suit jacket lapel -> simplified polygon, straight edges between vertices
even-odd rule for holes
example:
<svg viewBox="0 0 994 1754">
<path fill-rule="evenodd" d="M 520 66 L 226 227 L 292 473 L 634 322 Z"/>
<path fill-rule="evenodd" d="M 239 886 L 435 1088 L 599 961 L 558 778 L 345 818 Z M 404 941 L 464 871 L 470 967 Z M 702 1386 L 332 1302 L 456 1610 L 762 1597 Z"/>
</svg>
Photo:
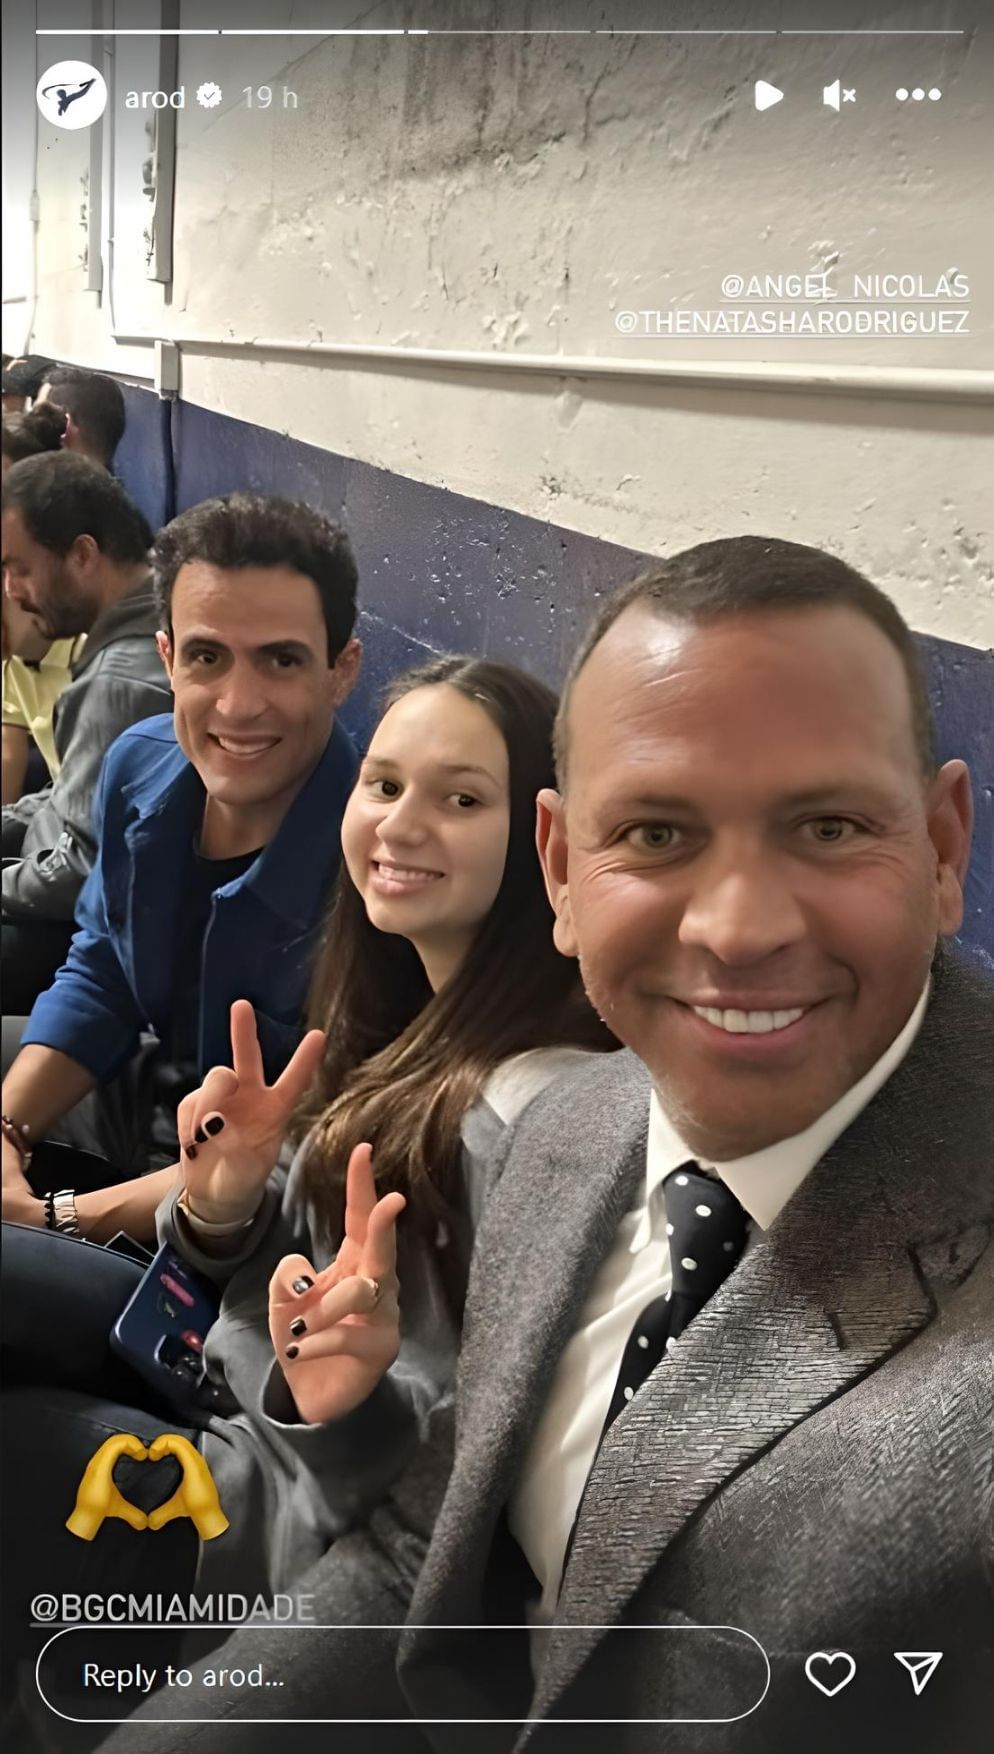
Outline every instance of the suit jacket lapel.
<svg viewBox="0 0 994 1754">
<path fill-rule="evenodd" d="M 728 1479 L 914 1336 L 933 1314 L 929 1282 L 959 1283 L 987 1242 L 991 1212 L 989 1169 L 992 1151 L 989 1058 L 983 1039 L 991 993 L 966 972 L 953 967 L 937 990 L 918 1041 L 905 1063 L 811 1175 L 764 1239 L 755 1246 L 610 1431 L 593 1470 L 564 1583 L 560 1619 L 579 1629 L 614 1623 L 669 1545 Z M 649 1086 L 643 1067 L 623 1052 L 542 1098 L 514 1129 L 508 1167 L 486 1207 L 471 1278 L 461 1359 L 457 1459 L 411 1611 L 405 1655 L 417 1715 L 446 1714 L 445 1679 L 453 1652 L 443 1650 L 434 1682 L 416 1675 L 419 1656 L 430 1656 L 433 1636 L 418 1627 L 478 1624 L 493 1534 L 545 1400 L 553 1372 L 645 1166 Z M 602 1635 L 597 1630 L 560 1637 L 553 1627 L 531 1714 L 547 1713 Z M 549 1136 L 559 1124 L 571 1148 Z"/>
<path fill-rule="evenodd" d="M 587 1485 L 556 1621 L 591 1628 L 585 1634 L 551 1632 L 533 1710 L 540 1716 L 574 1677 L 607 1627 L 622 1618 L 627 1604 L 674 1539 L 732 1476 L 778 1442 L 790 1429 L 871 1370 L 930 1320 L 934 1310 L 904 1239 L 882 1235 L 870 1212 L 851 1207 L 850 1247 L 839 1262 L 829 1252 L 840 1245 L 837 1202 L 843 1191 L 832 1179 L 840 1167 L 829 1155 L 765 1238 L 753 1247 L 607 1434 Z"/>
<path fill-rule="evenodd" d="M 458 1466 L 452 1478 L 438 1528 L 457 1531 L 461 1564 L 441 1574 L 445 1588 L 435 1591 L 435 1566 L 429 1562 L 419 1590 L 415 1618 L 474 1619 L 493 1533 L 546 1396 L 558 1359 L 576 1324 L 584 1300 L 645 1167 L 649 1084 L 643 1068 L 627 1053 L 614 1054 L 590 1079 L 597 1095 L 577 1081 L 576 1109 L 590 1108 L 590 1125 L 581 1150 L 552 1152 L 544 1139 L 542 1174 L 521 1150 L 489 1199 L 477 1238 L 459 1368 Z"/>
<path fill-rule="evenodd" d="M 627 1604 L 675 1538 L 731 1477 L 784 1437 L 793 1427 L 869 1373 L 934 1318 L 932 1284 L 960 1282 L 988 1240 L 991 1210 L 989 1077 L 971 1057 L 981 1028 L 958 1032 L 955 1011 L 969 996 L 965 974 L 948 967 L 914 1048 L 894 1076 L 815 1168 L 762 1240 L 756 1243 L 608 1432 L 587 1485 L 556 1619 L 589 1630 L 550 1634 L 532 1711 L 541 1717 L 573 1679 L 607 1627 L 622 1618 Z M 961 1125 L 952 1124 L 950 1091 L 960 1089 L 964 1105 Z"/>
</svg>

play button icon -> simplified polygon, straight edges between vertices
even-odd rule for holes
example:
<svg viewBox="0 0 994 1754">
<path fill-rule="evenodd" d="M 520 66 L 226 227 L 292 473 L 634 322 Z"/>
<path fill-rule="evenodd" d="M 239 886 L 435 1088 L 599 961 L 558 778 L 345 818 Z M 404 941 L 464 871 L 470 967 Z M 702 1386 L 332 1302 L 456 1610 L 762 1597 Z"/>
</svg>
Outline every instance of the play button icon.
<svg viewBox="0 0 994 1754">
<path fill-rule="evenodd" d="M 783 91 L 771 84 L 763 80 L 757 80 L 755 84 L 755 106 L 758 111 L 763 111 L 779 103 L 784 97 Z"/>
</svg>

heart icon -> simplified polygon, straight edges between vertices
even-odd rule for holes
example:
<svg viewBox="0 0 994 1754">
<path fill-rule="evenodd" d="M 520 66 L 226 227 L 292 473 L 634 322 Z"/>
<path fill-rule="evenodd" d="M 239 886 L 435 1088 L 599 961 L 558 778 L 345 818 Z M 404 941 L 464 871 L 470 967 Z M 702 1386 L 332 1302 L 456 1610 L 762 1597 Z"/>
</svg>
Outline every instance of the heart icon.
<svg viewBox="0 0 994 1754">
<path fill-rule="evenodd" d="M 216 1488 L 207 1463 L 187 1437 L 176 1433 L 161 1432 L 147 1447 L 135 1434 L 118 1432 L 105 1439 L 88 1463 L 78 1488 L 75 1507 L 65 1526 L 82 1540 L 92 1541 L 106 1518 L 119 1518 L 137 1530 L 157 1530 L 177 1517 L 190 1517 L 203 1541 L 214 1539 L 230 1526 L 220 1506 Z M 156 1463 L 168 1455 L 176 1458 L 182 1470 L 182 1479 L 170 1498 L 148 1513 L 129 1502 L 113 1480 L 113 1470 L 124 1455 L 135 1461 Z"/>
<path fill-rule="evenodd" d="M 805 1673 L 810 1682 L 828 1697 L 834 1697 L 851 1682 L 856 1671 L 855 1661 L 850 1654 L 842 1651 L 829 1652 L 819 1651 L 809 1656 L 805 1664 Z"/>
</svg>

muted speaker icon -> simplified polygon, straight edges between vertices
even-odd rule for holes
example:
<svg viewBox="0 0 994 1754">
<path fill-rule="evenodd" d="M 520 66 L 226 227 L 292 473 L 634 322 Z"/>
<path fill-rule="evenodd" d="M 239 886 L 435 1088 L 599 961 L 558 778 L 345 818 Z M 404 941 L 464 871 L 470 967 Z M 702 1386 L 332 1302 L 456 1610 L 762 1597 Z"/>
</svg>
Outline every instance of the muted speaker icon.
<svg viewBox="0 0 994 1754">
<path fill-rule="evenodd" d="M 841 80 L 837 79 L 823 88 L 823 103 L 838 111 L 840 107 L 841 97 Z"/>
</svg>

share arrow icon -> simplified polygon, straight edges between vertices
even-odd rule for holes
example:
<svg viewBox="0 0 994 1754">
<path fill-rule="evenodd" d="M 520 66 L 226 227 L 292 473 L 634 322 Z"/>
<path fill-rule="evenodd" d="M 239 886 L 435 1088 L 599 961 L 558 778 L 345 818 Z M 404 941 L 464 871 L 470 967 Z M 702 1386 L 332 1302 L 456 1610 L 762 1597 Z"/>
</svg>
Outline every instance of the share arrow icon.
<svg viewBox="0 0 994 1754">
<path fill-rule="evenodd" d="M 907 1670 L 910 1676 L 915 1695 L 920 1696 L 934 1673 L 943 1656 L 943 1652 L 920 1652 L 911 1651 L 893 1653 L 896 1658 Z"/>
</svg>

